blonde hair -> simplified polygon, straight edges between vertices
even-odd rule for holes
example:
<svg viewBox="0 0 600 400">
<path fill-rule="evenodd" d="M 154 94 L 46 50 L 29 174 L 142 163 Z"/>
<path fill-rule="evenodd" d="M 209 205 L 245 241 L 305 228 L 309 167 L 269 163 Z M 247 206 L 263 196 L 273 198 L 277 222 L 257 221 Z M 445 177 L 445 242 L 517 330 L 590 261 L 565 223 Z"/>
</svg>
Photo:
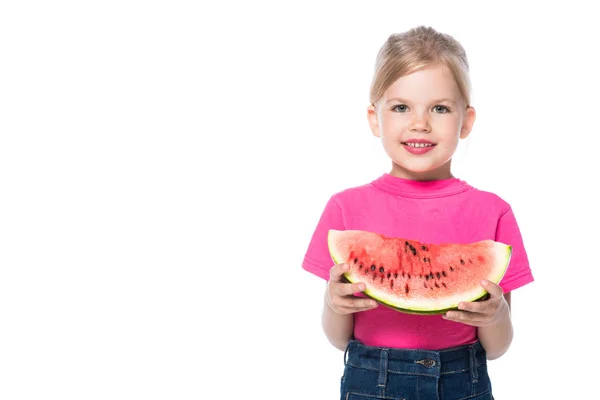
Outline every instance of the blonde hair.
<svg viewBox="0 0 600 400">
<path fill-rule="evenodd" d="M 465 50 L 461 44 L 450 35 L 441 33 L 430 27 L 419 26 L 404 32 L 391 34 L 377 54 L 374 77 L 370 89 L 370 101 L 373 106 L 383 95 L 388 88 L 399 78 L 431 65 L 440 64 L 448 68 L 455 80 L 466 105 L 470 106 L 471 96 L 471 85 L 469 75 L 469 66 Z"/>
</svg>

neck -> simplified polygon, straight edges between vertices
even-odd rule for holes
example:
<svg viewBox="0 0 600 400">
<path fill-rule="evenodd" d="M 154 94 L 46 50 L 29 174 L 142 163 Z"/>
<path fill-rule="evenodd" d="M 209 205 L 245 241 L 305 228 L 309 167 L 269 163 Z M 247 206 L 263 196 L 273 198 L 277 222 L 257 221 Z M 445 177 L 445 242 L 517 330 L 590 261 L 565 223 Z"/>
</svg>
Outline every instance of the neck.
<svg viewBox="0 0 600 400">
<path fill-rule="evenodd" d="M 405 179 L 420 181 L 438 180 L 455 178 L 454 177 L 450 169 L 451 161 L 450 159 L 447 163 L 433 170 L 418 172 L 411 171 L 401 166 L 394 162 L 392 162 L 392 168 L 389 174 L 393 176 Z"/>
</svg>

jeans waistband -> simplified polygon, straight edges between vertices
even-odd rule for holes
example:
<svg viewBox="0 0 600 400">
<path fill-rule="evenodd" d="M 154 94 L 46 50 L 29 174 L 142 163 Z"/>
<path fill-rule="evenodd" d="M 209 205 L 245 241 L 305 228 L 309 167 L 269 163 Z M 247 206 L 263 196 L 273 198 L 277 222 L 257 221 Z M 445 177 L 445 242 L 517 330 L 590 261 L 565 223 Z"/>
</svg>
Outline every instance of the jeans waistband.
<svg viewBox="0 0 600 400">
<path fill-rule="evenodd" d="M 446 374 L 469 371 L 474 374 L 473 379 L 477 379 L 477 367 L 486 364 L 486 353 L 479 341 L 469 345 L 465 345 L 453 348 L 438 350 L 404 349 L 367 346 L 356 340 L 351 340 L 348 345 L 344 357 L 345 363 L 353 367 L 392 373 L 438 376 Z"/>
</svg>

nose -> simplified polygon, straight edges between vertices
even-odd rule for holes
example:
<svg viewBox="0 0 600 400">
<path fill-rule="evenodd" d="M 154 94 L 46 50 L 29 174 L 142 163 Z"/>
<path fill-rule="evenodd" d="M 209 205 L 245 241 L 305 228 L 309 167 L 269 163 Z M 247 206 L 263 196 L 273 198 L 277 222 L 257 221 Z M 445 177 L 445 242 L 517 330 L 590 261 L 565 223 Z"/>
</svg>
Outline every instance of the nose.
<svg viewBox="0 0 600 400">
<path fill-rule="evenodd" d="M 426 113 L 421 113 L 415 112 L 413 117 L 411 121 L 410 127 L 411 131 L 428 132 L 431 130 L 429 118 Z"/>
</svg>

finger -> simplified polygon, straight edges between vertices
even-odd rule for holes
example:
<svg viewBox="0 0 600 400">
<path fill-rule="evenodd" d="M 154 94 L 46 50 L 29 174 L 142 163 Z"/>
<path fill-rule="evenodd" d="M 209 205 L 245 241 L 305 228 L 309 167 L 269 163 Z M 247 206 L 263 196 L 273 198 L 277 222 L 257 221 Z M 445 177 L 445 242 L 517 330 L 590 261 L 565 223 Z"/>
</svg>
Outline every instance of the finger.
<svg viewBox="0 0 600 400">
<path fill-rule="evenodd" d="M 369 310 L 377 307 L 377 304 L 376 306 L 362 307 L 339 307 L 338 309 L 338 313 L 341 314 L 350 314 Z"/>
<path fill-rule="evenodd" d="M 353 312 L 358 312 L 367 311 L 378 307 L 377 303 L 373 303 L 376 305 L 369 306 L 367 307 L 355 308 L 355 311 Z"/>
<path fill-rule="evenodd" d="M 353 305 L 355 308 L 362 309 L 370 309 L 375 308 L 379 305 L 378 304 L 375 300 L 371 299 L 362 299 L 354 298 Z"/>
<path fill-rule="evenodd" d="M 364 283 L 360 282 L 352 284 L 348 283 L 342 283 L 338 286 L 340 286 L 340 295 L 352 295 L 356 293 L 362 292 L 366 289 L 366 285 Z"/>
<path fill-rule="evenodd" d="M 459 310 L 473 313 L 482 313 L 484 314 L 489 312 L 493 307 L 490 306 L 494 305 L 491 303 L 497 300 L 489 299 L 484 301 L 470 302 L 461 302 L 457 305 Z"/>
<path fill-rule="evenodd" d="M 377 302 L 371 299 L 346 298 L 344 298 L 343 301 L 340 301 L 340 308 L 342 308 L 351 311 L 349 312 L 354 312 L 363 311 L 375 308 L 378 306 Z"/>
<path fill-rule="evenodd" d="M 343 274 L 349 270 L 349 265 L 345 263 L 340 263 L 342 264 L 337 264 L 333 266 L 330 270 L 330 280 L 335 281 L 340 281 Z"/>
<path fill-rule="evenodd" d="M 341 296 L 345 296 L 350 295 L 364 291 L 366 289 L 366 285 L 361 282 L 354 283 L 350 283 L 346 281 L 342 281 L 330 280 L 328 284 L 330 288 L 332 293 Z"/>
<path fill-rule="evenodd" d="M 465 312 L 467 311 L 450 311 L 443 315 L 444 319 L 474 326 L 479 326 L 484 322 L 477 316 L 481 314 Z"/>
<path fill-rule="evenodd" d="M 490 295 L 492 297 L 500 298 L 503 294 L 503 289 L 498 285 L 486 279 L 485 279 L 481 281 L 481 285 Z"/>
</svg>

